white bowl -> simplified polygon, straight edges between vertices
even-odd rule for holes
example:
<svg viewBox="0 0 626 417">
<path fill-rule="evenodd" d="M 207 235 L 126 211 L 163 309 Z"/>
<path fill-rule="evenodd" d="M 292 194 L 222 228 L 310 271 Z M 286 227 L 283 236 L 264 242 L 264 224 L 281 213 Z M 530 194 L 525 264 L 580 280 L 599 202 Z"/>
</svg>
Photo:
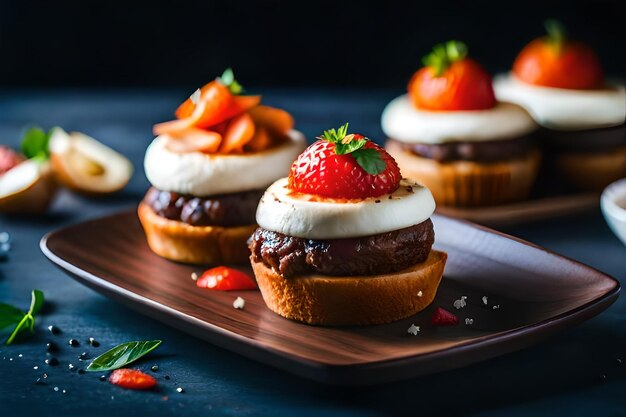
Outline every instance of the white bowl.
<svg viewBox="0 0 626 417">
<path fill-rule="evenodd" d="M 626 245 L 626 177 L 609 185 L 603 192 L 601 198 L 601 208 L 606 221 L 612 230 L 620 239 Z"/>
</svg>

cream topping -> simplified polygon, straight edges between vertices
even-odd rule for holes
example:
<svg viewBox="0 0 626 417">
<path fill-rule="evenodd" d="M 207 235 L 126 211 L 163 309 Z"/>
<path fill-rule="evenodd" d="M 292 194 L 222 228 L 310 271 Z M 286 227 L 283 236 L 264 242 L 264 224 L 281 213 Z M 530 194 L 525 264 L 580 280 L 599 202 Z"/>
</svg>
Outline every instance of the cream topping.
<svg viewBox="0 0 626 417">
<path fill-rule="evenodd" d="M 168 141 L 175 140 L 166 135 L 156 137 L 146 151 L 144 166 L 147 177 L 151 184 L 159 190 L 193 195 L 199 197 L 218 194 L 240 192 L 265 188 L 275 180 L 287 174 L 293 162 L 306 146 L 306 140 L 300 132 L 293 130 L 289 133 L 289 141 L 277 147 L 260 152 L 247 154 L 205 154 L 200 152 L 178 153 L 169 150 L 167 146 Z"/>
<path fill-rule="evenodd" d="M 429 218 L 435 210 L 435 202 L 431 193 L 428 189 L 414 180 L 402 179 L 399 188 L 391 194 L 359 200 L 338 200 L 324 198 L 307 194 L 294 193 L 287 188 L 288 178 L 281 178 L 268 188 L 261 200 L 256 213 L 257 223 L 265 229 L 296 237 L 311 239 L 331 239 L 366 236 L 383 233 L 408 227 L 421 223 Z"/>
<path fill-rule="evenodd" d="M 513 102 L 524 106 L 530 113 L 537 123 L 544 127 L 557 130 L 582 130 L 615 126 L 623 124 L 626 119 L 626 91 L 624 85 L 613 84 L 604 89 L 592 90 L 580 90 L 555 88 L 531 85 L 518 80 L 511 74 L 502 74 L 494 77 L 494 88 L 498 100 Z"/>
<path fill-rule="evenodd" d="M 391 101 L 384 110 L 382 116 L 382 127 L 385 134 L 389 137 L 407 143 L 415 143 L 438 144 L 463 141 L 468 142 L 514 139 L 527 134 L 535 130 L 536 126 L 529 114 L 522 107 L 509 103 L 498 103 L 492 109 L 468 111 L 433 111 L 417 109 L 412 104 L 408 95 L 403 95 Z"/>
</svg>

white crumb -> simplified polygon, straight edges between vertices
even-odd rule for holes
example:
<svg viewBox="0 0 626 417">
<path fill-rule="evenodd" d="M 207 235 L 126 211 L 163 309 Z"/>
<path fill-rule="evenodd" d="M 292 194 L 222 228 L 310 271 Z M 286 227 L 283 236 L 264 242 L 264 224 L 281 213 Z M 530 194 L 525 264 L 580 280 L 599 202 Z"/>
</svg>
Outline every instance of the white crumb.
<svg viewBox="0 0 626 417">
<path fill-rule="evenodd" d="M 413 324 L 410 324 L 412 325 L 408 328 L 407 333 L 416 336 L 420 331 L 420 327 Z"/>
<path fill-rule="evenodd" d="M 482 301 L 484 305 L 488 305 L 488 298 L 487 296 L 483 296 L 482 299 Z"/>
<path fill-rule="evenodd" d="M 423 296 L 423 292 L 420 290 L 417 294 L 418 297 L 422 297 Z"/>
<path fill-rule="evenodd" d="M 198 274 L 196 272 L 192 272 L 191 274 L 191 278 L 193 281 L 197 281 L 198 277 Z"/>
<path fill-rule="evenodd" d="M 472 318 L 465 318 L 465 324 L 468 325 L 472 325 L 474 321 Z"/>
<path fill-rule="evenodd" d="M 493 308 L 493 310 L 499 309 L 500 305 L 498 304 L 499 305 L 494 305 Z"/>
<path fill-rule="evenodd" d="M 458 310 L 465 307 L 467 305 L 466 301 L 465 301 L 467 297 L 464 296 L 459 299 L 454 301 L 453 306 Z"/>
<path fill-rule="evenodd" d="M 237 297 L 233 303 L 233 307 L 236 309 L 243 309 L 245 306 L 245 301 L 243 298 L 239 297 Z"/>
</svg>

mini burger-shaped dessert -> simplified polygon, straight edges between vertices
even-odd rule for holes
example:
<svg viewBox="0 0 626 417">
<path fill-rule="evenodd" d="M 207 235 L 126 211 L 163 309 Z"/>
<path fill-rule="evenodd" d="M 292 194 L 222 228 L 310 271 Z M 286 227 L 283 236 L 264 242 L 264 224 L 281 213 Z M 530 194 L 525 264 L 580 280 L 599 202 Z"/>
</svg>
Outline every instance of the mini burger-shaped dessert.
<svg viewBox="0 0 626 417">
<path fill-rule="evenodd" d="M 408 86 L 408 94 L 396 98 L 387 105 L 382 115 L 382 129 L 388 137 L 386 148 L 396 160 L 404 175 L 424 183 L 432 192 L 438 204 L 452 206 L 477 206 L 504 203 L 523 199 L 527 196 L 536 177 L 540 161 L 540 153 L 534 145 L 534 134 L 537 127 L 528 113 L 519 105 L 496 101 L 490 75 L 475 61 L 467 56 L 467 48 L 462 42 L 451 41 L 437 46 L 423 60 L 425 66 L 414 74 Z"/>
<path fill-rule="evenodd" d="M 392 322 L 415 314 L 430 304 L 434 298 L 443 273 L 447 254 L 432 249 L 434 233 L 430 217 L 436 206 L 429 189 L 415 181 L 402 178 L 396 162 L 384 149 L 360 134 L 348 134 L 347 123 L 337 131 L 331 130 L 304 151 L 292 165 L 289 177 L 278 180 L 267 189 L 259 204 L 256 217 L 259 227 L 249 240 L 252 267 L 265 303 L 274 312 L 284 317 L 309 324 L 324 325 L 363 325 Z"/>
<path fill-rule="evenodd" d="M 557 171 L 569 182 L 583 189 L 599 189 L 626 175 L 626 91 L 623 84 L 606 82 L 599 59 L 593 50 L 585 44 L 568 39 L 565 35 L 562 25 L 554 21 L 546 21 L 548 35 L 534 40 L 519 53 L 513 65 L 512 73 L 496 77 L 494 85 L 499 99 L 518 103 L 526 108 L 542 128 L 542 140 L 554 159 Z"/>
<path fill-rule="evenodd" d="M 283 110 L 262 105 L 260 96 L 242 95 L 242 88 L 235 79 L 231 71 L 227 70 L 223 75 L 199 89 L 176 110 L 176 120 L 155 125 L 154 131 L 157 136 L 147 149 L 144 163 L 146 175 L 152 186 L 138 208 L 139 217 L 152 250 L 159 255 L 172 260 L 197 264 L 234 263 L 247 262 L 249 254 L 246 241 L 256 228 L 255 214 L 259 199 L 267 186 L 287 173 L 292 161 L 307 146 L 303 135 L 293 129 L 293 117 Z"/>
</svg>

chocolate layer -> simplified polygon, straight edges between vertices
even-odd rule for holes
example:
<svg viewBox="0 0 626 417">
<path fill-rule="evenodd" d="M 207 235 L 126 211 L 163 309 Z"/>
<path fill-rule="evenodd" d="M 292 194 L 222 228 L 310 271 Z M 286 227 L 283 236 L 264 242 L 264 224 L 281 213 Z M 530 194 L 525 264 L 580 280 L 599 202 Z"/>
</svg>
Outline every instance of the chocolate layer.
<svg viewBox="0 0 626 417">
<path fill-rule="evenodd" d="M 536 135 L 535 133 L 518 138 L 503 140 L 484 141 L 474 142 L 451 142 L 439 144 L 413 143 L 407 143 L 391 138 L 387 140 L 400 145 L 404 149 L 416 155 L 441 162 L 464 161 L 490 162 L 515 159 L 525 156 L 533 147 L 536 140 Z"/>
<path fill-rule="evenodd" d="M 354 276 L 383 274 L 399 271 L 426 260 L 434 242 L 434 232 L 432 223 L 429 219 L 417 225 L 381 234 L 357 238 L 315 240 L 293 237 L 261 228 L 257 229 L 250 239 L 249 244 L 254 261 L 263 263 L 286 277 L 300 276 L 310 274 L 319 274 L 337 276 Z"/>
<path fill-rule="evenodd" d="M 152 186 L 143 200 L 159 215 L 168 219 L 179 221 L 195 226 L 215 226 L 230 227 L 248 225 L 252 225 L 256 223 L 255 219 L 256 209 L 264 190 L 259 190 L 229 194 L 216 195 L 205 197 L 197 197 L 159 190 Z"/>
<path fill-rule="evenodd" d="M 604 152 L 608 150 L 626 146 L 626 123 L 621 125 L 607 128 L 591 129 L 572 131 L 559 131 L 545 128 L 540 131 L 542 142 L 554 152 L 569 152 L 580 153 L 587 152 L 591 153 L 596 152 Z"/>
</svg>

